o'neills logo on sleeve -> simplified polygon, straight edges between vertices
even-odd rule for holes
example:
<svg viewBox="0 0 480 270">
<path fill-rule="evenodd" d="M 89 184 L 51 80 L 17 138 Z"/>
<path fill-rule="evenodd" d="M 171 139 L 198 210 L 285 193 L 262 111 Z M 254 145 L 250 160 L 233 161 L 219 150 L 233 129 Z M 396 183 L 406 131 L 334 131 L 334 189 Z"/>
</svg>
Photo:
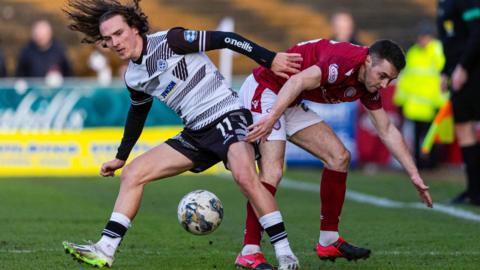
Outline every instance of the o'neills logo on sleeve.
<svg viewBox="0 0 480 270">
<path fill-rule="evenodd" d="M 336 64 L 332 64 L 330 65 L 329 66 L 328 79 L 328 83 L 332 84 L 332 83 L 336 82 L 336 81 L 338 77 L 338 65 Z"/>
<path fill-rule="evenodd" d="M 249 42 L 243 41 L 239 41 L 235 39 L 227 37 L 224 40 L 225 43 L 230 44 L 237 47 L 241 48 L 248 52 L 252 52 L 253 48 Z"/>
</svg>

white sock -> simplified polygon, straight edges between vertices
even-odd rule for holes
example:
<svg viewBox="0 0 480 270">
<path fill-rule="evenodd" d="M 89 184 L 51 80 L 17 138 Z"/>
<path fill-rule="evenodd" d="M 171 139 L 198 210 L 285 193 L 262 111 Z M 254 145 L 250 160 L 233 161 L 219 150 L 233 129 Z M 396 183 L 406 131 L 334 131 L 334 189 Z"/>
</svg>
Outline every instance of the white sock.
<svg viewBox="0 0 480 270">
<path fill-rule="evenodd" d="M 259 222 L 270 237 L 270 240 L 277 238 L 286 237 L 286 231 L 275 231 L 276 235 L 272 235 L 271 236 L 272 232 L 268 233 L 274 226 L 278 226 L 281 222 L 281 228 L 284 228 L 283 221 L 281 214 L 278 210 L 273 212 L 265 215 L 259 218 Z M 281 256 L 288 255 L 293 255 L 293 252 L 290 247 L 289 243 L 288 238 L 285 238 L 274 242 L 273 245 L 275 249 L 276 256 L 277 258 Z"/>
<path fill-rule="evenodd" d="M 241 252 L 241 256 L 242 254 L 243 256 L 252 254 L 257 253 L 261 251 L 260 247 L 261 246 L 257 245 L 248 244 L 244 246 Z"/>
<path fill-rule="evenodd" d="M 337 241 L 339 237 L 339 235 L 338 231 L 322 231 L 321 229 L 320 234 L 319 241 L 320 245 L 325 247 L 330 245 Z"/>
<path fill-rule="evenodd" d="M 293 251 L 292 251 L 287 238 L 286 238 L 279 241 L 274 244 L 275 253 L 277 258 L 281 256 L 287 255 L 291 256 L 293 255 Z"/>
<path fill-rule="evenodd" d="M 121 213 L 117 212 L 113 212 L 110 219 L 112 221 L 114 221 L 121 224 L 128 229 L 129 228 L 131 224 L 131 220 L 128 217 Z"/>
<path fill-rule="evenodd" d="M 259 222 L 264 229 L 265 229 L 272 226 L 277 224 L 283 222 L 283 220 L 280 212 L 279 211 L 275 211 L 270 213 L 269 213 L 260 217 L 259 218 Z"/>
<path fill-rule="evenodd" d="M 104 235 L 102 235 L 101 239 L 96 243 L 106 255 L 111 256 L 113 257 L 122 239 L 123 238 L 119 237 L 114 238 Z M 113 212 L 111 216 L 110 221 L 113 221 L 118 223 L 128 229 L 130 226 L 131 222 L 129 218 L 123 214 L 118 212 Z"/>
<path fill-rule="evenodd" d="M 98 245 L 102 251 L 108 256 L 113 257 L 122 239 L 123 238 L 113 238 L 103 235 L 102 235 L 101 239 L 96 243 L 97 247 Z"/>
</svg>

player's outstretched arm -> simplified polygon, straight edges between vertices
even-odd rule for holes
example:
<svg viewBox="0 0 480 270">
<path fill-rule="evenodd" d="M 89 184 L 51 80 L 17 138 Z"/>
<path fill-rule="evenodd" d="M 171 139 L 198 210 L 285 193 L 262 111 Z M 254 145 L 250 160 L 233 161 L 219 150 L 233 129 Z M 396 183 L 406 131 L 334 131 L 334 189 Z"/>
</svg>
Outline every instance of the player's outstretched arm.
<svg viewBox="0 0 480 270">
<path fill-rule="evenodd" d="M 300 54 L 294 53 L 275 53 L 251 41 L 236 33 L 219 31 L 208 31 L 188 30 L 180 27 L 176 27 L 169 30 L 167 34 L 167 41 L 171 49 L 178 54 L 183 54 L 194 53 L 227 48 L 247 56 L 259 64 L 272 70 L 277 75 L 288 79 L 290 74 L 295 74 L 300 72 L 302 58 Z"/>
<path fill-rule="evenodd" d="M 268 115 L 259 120 L 259 121 L 248 127 L 249 132 L 245 140 L 252 142 L 260 139 L 265 140 L 271 132 L 274 125 L 291 103 L 292 104 L 300 95 L 302 91 L 315 89 L 320 86 L 322 73 L 320 68 L 318 66 L 314 65 L 291 77 L 287 81 L 279 91 L 276 101 Z"/>
<path fill-rule="evenodd" d="M 152 105 L 153 101 L 152 96 L 142 92 L 136 91 L 130 88 L 129 89 L 131 101 L 131 106 L 128 113 L 123 136 L 120 146 L 119 145 L 115 159 L 106 162 L 101 166 L 100 175 L 105 177 L 110 176 L 114 176 L 114 172 L 118 169 L 123 167 L 130 153 L 141 134 L 143 130 L 144 124 Z"/>
<path fill-rule="evenodd" d="M 393 125 L 384 109 L 381 109 L 375 110 L 368 110 L 370 118 L 376 128 L 381 139 L 393 155 L 401 164 L 407 172 L 412 182 L 419 193 L 422 200 L 428 207 L 432 207 L 433 205 L 432 199 L 429 193 L 429 187 L 426 186 L 420 175 L 412 157 L 404 140 L 403 137 L 397 128 Z"/>
</svg>

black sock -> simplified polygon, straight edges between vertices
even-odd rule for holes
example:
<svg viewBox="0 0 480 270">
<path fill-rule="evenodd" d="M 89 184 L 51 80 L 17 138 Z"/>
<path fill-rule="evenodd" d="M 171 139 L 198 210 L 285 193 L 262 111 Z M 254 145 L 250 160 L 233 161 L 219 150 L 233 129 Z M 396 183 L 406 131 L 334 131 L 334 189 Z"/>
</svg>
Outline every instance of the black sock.
<svg viewBox="0 0 480 270">
<path fill-rule="evenodd" d="M 127 230 L 128 229 L 121 224 L 117 222 L 110 220 L 105 227 L 105 228 L 102 233 L 102 234 L 111 238 L 123 238 Z"/>
<path fill-rule="evenodd" d="M 285 227 L 283 222 L 281 222 L 267 228 L 265 228 L 266 233 L 268 234 L 270 238 L 270 243 L 271 241 L 272 245 L 281 240 L 287 238 L 287 232 L 285 231 Z"/>
<path fill-rule="evenodd" d="M 467 179 L 467 193 L 470 199 L 475 202 L 480 202 L 480 144 L 476 144 L 474 145 L 461 147 L 462 154 L 466 169 Z"/>
</svg>

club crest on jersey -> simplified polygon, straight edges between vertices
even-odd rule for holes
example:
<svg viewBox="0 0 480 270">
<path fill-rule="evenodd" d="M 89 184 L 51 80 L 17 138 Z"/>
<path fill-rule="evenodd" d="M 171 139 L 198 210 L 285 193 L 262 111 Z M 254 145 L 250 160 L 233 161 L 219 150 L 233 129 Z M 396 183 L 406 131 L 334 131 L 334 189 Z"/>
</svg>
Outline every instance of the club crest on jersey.
<svg viewBox="0 0 480 270">
<path fill-rule="evenodd" d="M 357 90 L 353 87 L 348 87 L 345 91 L 344 93 L 345 97 L 349 97 L 350 98 L 356 95 Z"/>
<path fill-rule="evenodd" d="M 157 70 L 161 72 L 163 72 L 168 69 L 168 64 L 166 60 L 162 59 L 158 59 L 157 62 Z"/>
<path fill-rule="evenodd" d="M 338 77 L 338 65 L 336 64 L 332 64 L 329 66 L 328 79 L 328 83 L 332 84 L 332 83 L 336 82 L 336 81 Z"/>
<path fill-rule="evenodd" d="M 195 41 L 196 40 L 198 36 L 198 32 L 193 30 L 188 30 L 184 31 L 184 38 L 187 42 L 191 43 Z"/>
</svg>

